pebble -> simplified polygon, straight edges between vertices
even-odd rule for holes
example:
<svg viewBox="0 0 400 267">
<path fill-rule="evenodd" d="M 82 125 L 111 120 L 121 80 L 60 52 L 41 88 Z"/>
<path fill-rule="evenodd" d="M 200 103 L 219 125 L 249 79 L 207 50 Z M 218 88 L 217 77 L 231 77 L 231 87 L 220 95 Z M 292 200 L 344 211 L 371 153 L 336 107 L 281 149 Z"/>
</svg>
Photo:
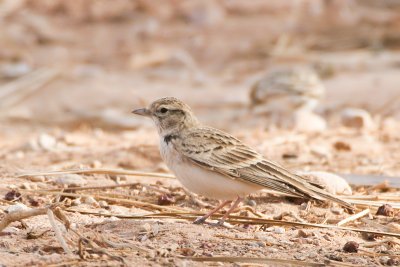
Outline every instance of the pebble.
<svg viewBox="0 0 400 267">
<path fill-rule="evenodd" d="M 373 121 L 371 116 L 370 113 L 365 110 L 361 109 L 353 108 L 347 108 L 342 111 L 341 116 L 341 120 L 343 125 L 347 127 L 355 128 L 360 129 L 369 129 L 373 127 Z"/>
<path fill-rule="evenodd" d="M 275 238 L 273 237 L 268 233 L 260 232 L 256 232 L 255 234 L 255 238 L 262 240 L 269 243 L 273 243 L 275 242 Z"/>
<path fill-rule="evenodd" d="M 252 207 L 258 206 L 257 205 L 256 201 L 250 199 L 250 200 L 247 201 L 247 204 Z"/>
<path fill-rule="evenodd" d="M 332 207 L 331 210 L 332 213 L 338 215 L 339 215 L 343 214 L 344 210 L 342 208 L 336 207 Z"/>
<path fill-rule="evenodd" d="M 83 186 L 87 184 L 87 181 L 79 175 L 75 174 L 67 174 L 57 178 L 55 181 L 57 184 L 69 186 Z"/>
<path fill-rule="evenodd" d="M 89 197 L 85 197 L 84 202 L 86 204 L 92 205 L 97 204 L 99 203 L 91 196 L 87 196 Z"/>
<path fill-rule="evenodd" d="M 275 233 L 280 234 L 284 234 L 285 233 L 285 229 L 281 227 L 275 227 L 274 230 Z"/>
<path fill-rule="evenodd" d="M 299 237 L 306 238 L 311 236 L 312 234 L 308 232 L 304 231 L 306 230 L 299 229 L 298 232 L 297 236 Z"/>
<path fill-rule="evenodd" d="M 389 204 L 385 204 L 381 206 L 377 209 L 376 215 L 388 216 L 390 217 L 394 216 L 394 211 L 393 207 Z"/>
<path fill-rule="evenodd" d="M 329 173 L 330 172 L 316 171 L 309 171 L 307 172 L 303 171 L 301 172 L 297 172 L 298 175 L 304 176 L 312 181 L 320 184 L 324 186 L 325 186 L 325 190 L 332 194 L 339 195 L 352 195 L 352 190 L 350 186 L 345 179 L 335 174 Z"/>
<path fill-rule="evenodd" d="M 38 141 L 39 146 L 45 150 L 50 151 L 55 149 L 57 143 L 56 139 L 52 136 L 45 133 L 44 133 L 39 136 Z"/>
<path fill-rule="evenodd" d="M 21 187 L 23 189 L 31 190 L 38 189 L 38 186 L 36 184 L 32 183 L 26 183 L 26 182 L 22 184 Z"/>
<path fill-rule="evenodd" d="M 72 207 L 73 206 L 78 206 L 82 204 L 81 200 L 79 199 L 81 198 L 77 198 L 75 199 L 71 202 Z"/>
<path fill-rule="evenodd" d="M 46 180 L 45 176 L 32 176 L 27 178 L 29 179 L 29 180 L 33 182 L 45 182 Z"/>
<path fill-rule="evenodd" d="M 327 128 L 327 124 L 326 120 L 322 117 L 310 111 L 306 111 L 302 110 L 301 111 L 297 111 L 294 116 L 295 118 L 295 129 L 302 132 L 322 132 L 326 130 Z"/>
<path fill-rule="evenodd" d="M 105 220 L 111 222 L 121 220 L 117 217 L 113 216 L 110 217 Z"/>
<path fill-rule="evenodd" d="M 353 241 L 349 241 L 344 245 L 343 250 L 344 251 L 350 253 L 356 253 L 358 252 L 359 244 L 357 242 Z"/>
<path fill-rule="evenodd" d="M 108 208 L 109 206 L 107 202 L 103 200 L 99 201 L 98 204 L 99 204 L 101 208 Z"/>
<path fill-rule="evenodd" d="M 9 206 L 7 208 L 5 211 L 8 213 L 12 213 L 21 211 L 30 210 L 30 208 L 25 205 L 21 203 L 17 203 L 17 204 Z"/>
<path fill-rule="evenodd" d="M 151 231 L 151 227 L 150 224 L 146 223 L 144 224 L 139 227 L 139 231 L 142 232 L 149 232 Z"/>
</svg>

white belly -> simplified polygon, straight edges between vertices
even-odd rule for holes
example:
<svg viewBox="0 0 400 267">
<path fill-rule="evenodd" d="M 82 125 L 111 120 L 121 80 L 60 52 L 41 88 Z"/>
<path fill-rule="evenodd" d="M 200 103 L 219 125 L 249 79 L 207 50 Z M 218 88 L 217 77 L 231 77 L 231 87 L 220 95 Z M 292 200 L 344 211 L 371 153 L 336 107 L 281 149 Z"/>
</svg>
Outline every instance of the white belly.
<svg viewBox="0 0 400 267">
<path fill-rule="evenodd" d="M 167 165 L 184 187 L 193 192 L 207 197 L 224 200 L 231 200 L 239 196 L 244 196 L 262 189 L 260 186 L 232 179 L 216 172 L 211 171 L 201 167 L 181 157 L 174 149 L 171 143 L 167 144 L 161 138 L 160 146 L 161 156 Z"/>
</svg>

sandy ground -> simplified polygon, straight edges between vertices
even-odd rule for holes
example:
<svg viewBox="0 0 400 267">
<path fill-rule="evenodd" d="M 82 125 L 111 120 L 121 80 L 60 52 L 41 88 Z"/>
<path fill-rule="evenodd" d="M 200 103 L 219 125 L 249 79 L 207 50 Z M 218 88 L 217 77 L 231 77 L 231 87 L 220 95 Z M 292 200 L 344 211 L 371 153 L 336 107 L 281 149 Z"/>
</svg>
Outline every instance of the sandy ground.
<svg viewBox="0 0 400 267">
<path fill-rule="evenodd" d="M 10 224 L 0 235 L 0 266 L 120 266 L 124 263 L 129 266 L 293 266 L 329 263 L 333 266 L 364 266 L 399 265 L 400 250 L 398 239 L 386 235 L 364 234 L 351 230 L 265 223 L 252 225 L 248 222 L 219 227 L 191 224 L 198 211 L 204 213 L 219 202 L 201 196 L 190 198 L 175 179 L 96 174 L 74 176 L 80 186 L 120 186 L 115 188 L 85 190 L 67 189 L 59 176 L 17 177 L 20 173 L 84 168 L 115 168 L 165 173 L 169 172 L 159 155 L 157 133 L 151 122 L 132 116 L 129 111 L 164 96 L 176 96 L 188 103 L 202 122 L 234 134 L 268 158 L 294 170 L 320 170 L 336 173 L 400 177 L 399 46 L 399 17 L 395 7 L 374 9 L 373 4 L 347 7 L 354 13 L 338 12 L 340 5 L 329 8 L 333 14 L 310 15 L 310 8 L 293 9 L 293 1 L 255 1 L 252 7 L 242 1 L 194 1 L 186 5 L 177 0 L 173 3 L 118 0 L 112 8 L 99 1 L 52 1 L 4 1 L 0 2 L 0 45 L 0 94 L 10 85 L 18 91 L 8 98 L 0 98 L 0 219 L 5 217 L 7 208 L 20 202 L 31 208 L 44 207 L 59 198 L 45 190 L 75 194 L 61 198 L 66 216 L 79 236 L 71 230 L 63 233 L 73 256 L 66 255 L 57 239 L 46 214 Z M 322 76 L 328 92 L 316 111 L 328 121 L 327 131 L 315 133 L 269 127 L 268 117 L 248 111 L 251 84 L 270 69 L 284 64 L 312 65 Z M 332 225 L 351 215 L 337 207 L 314 202 L 310 209 L 295 200 L 261 192 L 247 198 L 235 216 Z M 387 216 L 375 215 L 377 207 L 370 204 L 370 214 L 344 225 L 351 228 L 399 234 L 400 213 L 397 208 Z M 398 206 L 400 191 L 389 185 L 353 185 L 354 196 L 371 196 L 377 206 L 389 202 Z M 363 108 L 371 114 L 373 123 L 369 129 L 356 129 L 342 126 L 339 116 L 345 107 Z M 48 73 L 54 70 L 57 75 L 41 84 L 40 78 L 26 74 L 38 70 Z M 358 252 L 348 253 L 342 249 L 349 240 L 359 244 Z M 161 212 L 169 213 L 165 218 L 117 218 L 147 215 Z M 190 216 L 186 220 L 171 214 L 176 210 L 188 212 Z M 36 81 L 40 84 L 37 90 L 27 93 Z M 368 207 L 359 204 L 359 211 Z M 376 16 L 368 16 L 372 10 Z M 96 250 L 88 242 L 94 242 Z"/>
</svg>

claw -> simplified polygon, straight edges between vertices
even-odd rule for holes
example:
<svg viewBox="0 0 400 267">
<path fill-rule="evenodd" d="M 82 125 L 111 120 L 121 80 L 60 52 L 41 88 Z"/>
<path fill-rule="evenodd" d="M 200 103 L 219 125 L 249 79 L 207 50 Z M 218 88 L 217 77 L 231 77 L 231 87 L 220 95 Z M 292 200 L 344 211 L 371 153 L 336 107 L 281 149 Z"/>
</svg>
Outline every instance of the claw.
<svg viewBox="0 0 400 267">
<path fill-rule="evenodd" d="M 201 224 L 205 223 L 206 219 L 203 215 L 202 217 L 200 217 L 196 218 L 193 222 L 193 224 Z"/>
</svg>

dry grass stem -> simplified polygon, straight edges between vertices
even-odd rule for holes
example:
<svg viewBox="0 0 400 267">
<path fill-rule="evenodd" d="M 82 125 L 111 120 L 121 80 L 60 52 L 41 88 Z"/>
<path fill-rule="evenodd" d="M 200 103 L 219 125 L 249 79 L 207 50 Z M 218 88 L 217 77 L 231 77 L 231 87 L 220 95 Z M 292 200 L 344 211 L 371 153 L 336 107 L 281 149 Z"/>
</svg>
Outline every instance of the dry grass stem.
<svg viewBox="0 0 400 267">
<path fill-rule="evenodd" d="M 338 226 L 341 226 L 352 221 L 354 221 L 360 218 L 369 214 L 370 213 L 370 209 L 366 209 L 356 214 L 350 216 L 342 220 L 337 223 Z"/>
<path fill-rule="evenodd" d="M 22 220 L 28 218 L 40 215 L 44 215 L 47 214 L 47 210 L 52 208 L 54 206 L 48 206 L 50 207 L 25 210 L 5 214 L 4 218 L 0 221 L 0 232 L 2 232 L 10 223 Z"/>
<path fill-rule="evenodd" d="M 329 260 L 324 263 L 309 262 L 297 260 L 274 259 L 272 258 L 261 258 L 239 257 L 222 257 L 224 256 L 218 257 L 187 257 L 184 259 L 201 262 L 215 262 L 238 263 L 262 264 L 277 266 L 308 266 L 312 267 L 335 266 L 354 266 L 354 265 L 342 263 L 334 261 Z"/>
<path fill-rule="evenodd" d="M 161 173 L 147 172 L 128 170 L 119 169 L 97 168 L 93 169 L 80 169 L 60 171 L 38 172 L 26 173 L 20 174 L 16 177 L 22 178 L 32 176 L 47 176 L 69 174 L 97 174 L 118 175 L 125 175 L 134 176 L 147 177 L 160 178 L 175 179 L 174 175 Z"/>
<path fill-rule="evenodd" d="M 49 219 L 49 221 L 55 233 L 57 239 L 61 246 L 64 250 L 67 255 L 73 255 L 66 242 L 59 228 L 56 223 L 53 212 L 51 209 L 47 209 L 47 215 Z"/>
</svg>

